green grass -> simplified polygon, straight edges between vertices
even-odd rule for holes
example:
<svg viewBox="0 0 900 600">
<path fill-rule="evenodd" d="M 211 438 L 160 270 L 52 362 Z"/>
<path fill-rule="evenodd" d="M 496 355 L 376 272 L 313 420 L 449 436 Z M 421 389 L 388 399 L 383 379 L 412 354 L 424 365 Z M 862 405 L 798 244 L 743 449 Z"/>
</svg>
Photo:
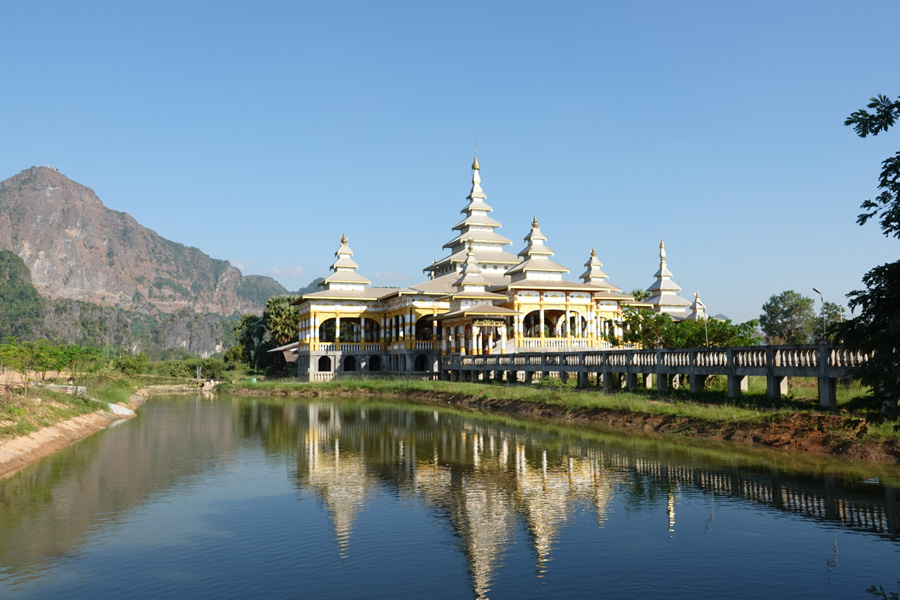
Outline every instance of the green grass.
<svg viewBox="0 0 900 600">
<path fill-rule="evenodd" d="M 779 399 L 766 397 L 765 377 L 749 379 L 748 391 L 736 398 L 728 398 L 723 383 L 714 380 L 710 390 L 694 395 L 685 389 L 671 390 L 664 395 L 652 390 L 606 392 L 598 388 L 576 389 L 567 385 L 546 380 L 534 385 L 511 385 L 500 383 L 474 383 L 381 378 L 350 378 L 321 383 L 303 383 L 289 380 L 259 381 L 252 383 L 248 380 L 219 385 L 219 392 L 226 393 L 252 389 L 255 393 L 278 395 L 351 394 L 358 392 L 370 395 L 391 395 L 413 398 L 417 395 L 448 394 L 487 400 L 510 400 L 541 403 L 573 410 L 600 410 L 684 418 L 715 423 L 760 422 L 793 413 L 830 414 L 819 406 L 818 393 L 814 379 L 811 386 L 805 379 L 790 380 L 788 395 Z M 867 404 L 866 397 L 868 390 L 855 383 L 839 385 L 837 393 L 839 413 L 850 420 L 859 418 L 867 420 L 867 437 L 878 439 L 900 439 L 896 421 L 886 421 L 879 412 Z"/>
<path fill-rule="evenodd" d="M 88 399 L 38 388 L 29 390 L 27 394 L 10 392 L 0 395 L 0 441 L 26 435 L 43 428 L 76 416 L 93 413 L 106 407 L 101 402 L 113 403 L 126 402 L 138 389 L 138 383 L 118 374 L 100 374 L 92 376 L 84 383 L 88 388 L 88 396 L 100 403 Z"/>
<path fill-rule="evenodd" d="M 702 401 L 695 401 L 686 396 L 661 396 L 654 392 L 619 392 L 607 393 L 595 390 L 580 390 L 565 386 L 539 385 L 530 386 L 400 379 L 377 379 L 353 378 L 321 383 L 308 383 L 277 381 L 260 381 L 254 384 L 247 381 L 219 385 L 219 391 L 227 393 L 245 389 L 271 393 L 350 393 L 357 391 L 373 394 L 426 395 L 430 393 L 451 394 L 483 399 L 512 400 L 536 402 L 573 409 L 601 409 L 659 415 L 682 416 L 715 420 L 735 420 L 760 417 L 760 411 L 755 405 L 747 406 L 735 401 L 711 396 Z M 721 400 L 711 404 L 707 401 L 714 398 Z"/>
<path fill-rule="evenodd" d="M 0 397 L 0 441 L 29 434 L 42 428 L 79 415 L 95 412 L 99 408 L 96 403 L 71 395 L 41 390 L 27 395 L 8 395 Z"/>
</svg>

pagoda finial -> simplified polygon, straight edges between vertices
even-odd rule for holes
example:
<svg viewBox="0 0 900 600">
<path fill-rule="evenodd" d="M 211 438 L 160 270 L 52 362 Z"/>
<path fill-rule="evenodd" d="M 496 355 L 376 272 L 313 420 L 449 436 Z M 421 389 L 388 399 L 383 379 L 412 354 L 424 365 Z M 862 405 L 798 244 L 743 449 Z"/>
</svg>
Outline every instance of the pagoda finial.
<svg viewBox="0 0 900 600">
<path fill-rule="evenodd" d="M 539 226 L 538 221 L 536 217 L 536 215 L 533 216 L 532 227 L 534 228 L 538 228 Z"/>
<path fill-rule="evenodd" d="M 594 247 L 593 246 L 590 254 L 592 258 L 595 258 L 596 256 L 596 252 Z"/>
<path fill-rule="evenodd" d="M 477 159 L 477 142 L 475 142 L 474 160 L 472 165 L 472 169 L 475 170 L 480 170 L 480 166 Z"/>
<path fill-rule="evenodd" d="M 340 240 L 342 245 L 347 245 L 348 241 L 348 240 L 345 234 L 342 234 L 341 240 Z"/>
</svg>

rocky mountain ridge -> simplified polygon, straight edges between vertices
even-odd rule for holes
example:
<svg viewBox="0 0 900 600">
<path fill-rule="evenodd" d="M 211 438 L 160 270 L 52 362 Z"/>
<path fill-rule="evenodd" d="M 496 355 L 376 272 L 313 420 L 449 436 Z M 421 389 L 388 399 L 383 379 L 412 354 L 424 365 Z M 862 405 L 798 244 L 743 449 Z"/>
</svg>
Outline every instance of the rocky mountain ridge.
<svg viewBox="0 0 900 600">
<path fill-rule="evenodd" d="M 198 249 L 173 242 L 142 226 L 129 214 L 106 208 L 93 190 L 69 179 L 55 169 L 47 167 L 32 167 L 0 183 L 0 249 L 11 250 L 21 257 L 30 271 L 33 284 L 43 296 L 54 299 L 65 299 L 113 306 L 141 313 L 180 313 L 186 310 L 202 314 L 231 315 L 237 313 L 260 313 L 269 297 L 288 293 L 284 287 L 269 277 L 245 276 L 225 260 L 213 259 Z"/>
</svg>

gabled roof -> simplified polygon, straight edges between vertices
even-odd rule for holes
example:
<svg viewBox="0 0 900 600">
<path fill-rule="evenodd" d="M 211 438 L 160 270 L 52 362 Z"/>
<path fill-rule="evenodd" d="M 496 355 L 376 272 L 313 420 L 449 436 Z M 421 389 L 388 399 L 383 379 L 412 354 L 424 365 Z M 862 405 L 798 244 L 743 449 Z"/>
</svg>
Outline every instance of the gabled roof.
<svg viewBox="0 0 900 600">
<path fill-rule="evenodd" d="M 512 241 L 492 231 L 469 230 L 461 234 L 444 245 L 443 248 L 452 248 L 469 241 L 478 242 L 485 242 L 505 245 L 513 243 Z"/>
<path fill-rule="evenodd" d="M 512 316 L 522 314 L 518 311 L 488 304 L 481 304 L 436 316 L 435 319 L 440 320 L 457 317 L 478 316 Z"/>
</svg>

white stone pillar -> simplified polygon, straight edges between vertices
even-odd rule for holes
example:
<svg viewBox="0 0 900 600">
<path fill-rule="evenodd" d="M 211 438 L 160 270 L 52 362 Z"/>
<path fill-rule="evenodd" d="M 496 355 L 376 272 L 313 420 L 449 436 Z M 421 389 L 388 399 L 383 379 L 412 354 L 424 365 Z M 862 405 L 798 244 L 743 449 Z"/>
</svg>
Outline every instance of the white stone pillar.
<svg viewBox="0 0 900 600">
<path fill-rule="evenodd" d="M 505 354 L 506 340 L 507 331 L 506 330 L 506 325 L 502 325 L 500 328 L 500 334 L 501 354 Z"/>
<path fill-rule="evenodd" d="M 539 337 L 541 338 L 545 337 L 544 332 L 545 325 L 544 316 L 544 309 L 540 307 L 539 314 Z"/>
<path fill-rule="evenodd" d="M 334 342 L 337 344 L 341 343 L 340 342 L 340 318 L 338 315 L 335 319 L 335 338 Z"/>
</svg>

